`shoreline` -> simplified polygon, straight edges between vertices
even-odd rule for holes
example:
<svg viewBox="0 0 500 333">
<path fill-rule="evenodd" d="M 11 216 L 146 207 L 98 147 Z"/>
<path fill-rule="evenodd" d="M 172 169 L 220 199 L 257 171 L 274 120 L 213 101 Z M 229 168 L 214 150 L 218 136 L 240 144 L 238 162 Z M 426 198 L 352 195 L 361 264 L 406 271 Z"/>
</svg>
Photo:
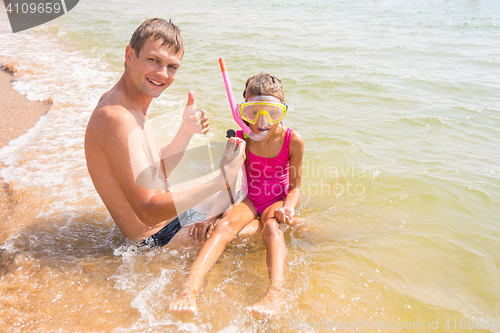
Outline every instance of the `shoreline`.
<svg viewBox="0 0 500 333">
<path fill-rule="evenodd" d="M 52 101 L 31 101 L 27 100 L 25 95 L 22 95 L 13 89 L 12 83 L 15 79 L 14 72 L 8 68 L 0 67 L 0 121 L 2 129 L 0 133 L 0 149 L 9 144 L 10 141 L 23 135 L 38 122 L 40 117 L 47 114 L 52 104 Z M 16 204 L 14 197 L 14 189 L 0 177 L 0 225 L 5 222 L 13 211 Z M 5 228 L 0 228 L 0 244 L 2 244 L 8 236 L 3 229 Z M 0 160 L 0 169 L 6 167 Z"/>
</svg>

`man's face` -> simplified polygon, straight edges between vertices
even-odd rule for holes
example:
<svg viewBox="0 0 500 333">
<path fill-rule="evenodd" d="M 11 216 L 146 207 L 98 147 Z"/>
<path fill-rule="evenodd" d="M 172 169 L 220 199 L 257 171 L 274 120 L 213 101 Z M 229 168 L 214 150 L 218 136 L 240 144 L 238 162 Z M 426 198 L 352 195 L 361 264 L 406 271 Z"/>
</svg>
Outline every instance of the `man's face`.
<svg viewBox="0 0 500 333">
<path fill-rule="evenodd" d="M 180 66 L 183 53 L 183 49 L 176 54 L 172 47 L 162 46 L 163 39 L 153 40 L 151 37 L 144 45 L 138 56 L 133 49 L 128 45 L 126 51 L 126 62 L 128 67 L 129 65 L 132 80 L 144 96 L 152 98 L 158 97 L 174 80 L 177 70 Z"/>
</svg>

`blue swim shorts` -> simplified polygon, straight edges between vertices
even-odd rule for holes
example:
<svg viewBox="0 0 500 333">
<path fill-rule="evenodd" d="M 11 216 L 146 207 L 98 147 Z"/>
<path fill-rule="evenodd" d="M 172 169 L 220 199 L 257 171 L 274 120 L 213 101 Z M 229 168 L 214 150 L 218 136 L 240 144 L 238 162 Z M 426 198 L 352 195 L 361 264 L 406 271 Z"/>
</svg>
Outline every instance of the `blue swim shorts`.
<svg viewBox="0 0 500 333">
<path fill-rule="evenodd" d="M 174 220 L 169 223 L 159 231 L 144 241 L 146 244 L 150 244 L 154 246 L 162 247 L 166 245 L 177 233 L 181 228 L 180 222 L 177 216 Z"/>
</svg>

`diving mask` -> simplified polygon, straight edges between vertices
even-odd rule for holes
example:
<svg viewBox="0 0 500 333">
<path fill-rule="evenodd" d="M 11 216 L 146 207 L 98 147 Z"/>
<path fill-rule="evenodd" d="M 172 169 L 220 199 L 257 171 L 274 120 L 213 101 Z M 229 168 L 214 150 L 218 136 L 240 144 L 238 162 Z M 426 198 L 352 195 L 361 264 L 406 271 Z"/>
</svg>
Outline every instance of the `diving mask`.
<svg viewBox="0 0 500 333">
<path fill-rule="evenodd" d="M 282 103 L 279 98 L 272 96 L 254 96 L 249 101 L 239 105 L 240 114 L 242 119 L 252 124 L 256 124 L 261 117 L 266 117 L 268 121 L 271 125 L 275 124 L 283 119 L 286 114 L 287 110 L 293 110 L 293 105 L 289 105 Z"/>
</svg>

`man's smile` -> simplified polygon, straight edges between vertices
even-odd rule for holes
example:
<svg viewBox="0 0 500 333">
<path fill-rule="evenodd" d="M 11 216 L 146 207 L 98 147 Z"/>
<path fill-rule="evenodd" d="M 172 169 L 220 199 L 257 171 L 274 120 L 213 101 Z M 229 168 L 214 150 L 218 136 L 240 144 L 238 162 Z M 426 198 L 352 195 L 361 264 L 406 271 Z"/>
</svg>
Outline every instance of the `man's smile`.
<svg viewBox="0 0 500 333">
<path fill-rule="evenodd" d="M 149 82 L 156 86 L 161 86 L 165 85 L 165 84 L 154 80 L 149 78 L 146 78 Z"/>
</svg>

